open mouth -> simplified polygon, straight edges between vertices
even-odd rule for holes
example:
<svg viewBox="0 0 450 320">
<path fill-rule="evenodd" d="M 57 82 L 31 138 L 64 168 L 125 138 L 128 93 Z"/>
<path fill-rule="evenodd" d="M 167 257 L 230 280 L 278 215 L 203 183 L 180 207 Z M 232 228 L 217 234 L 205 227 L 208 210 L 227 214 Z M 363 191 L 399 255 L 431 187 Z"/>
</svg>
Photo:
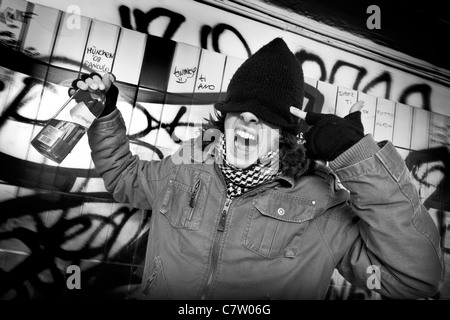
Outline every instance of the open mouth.
<svg viewBox="0 0 450 320">
<path fill-rule="evenodd" d="M 250 132 L 246 131 L 242 129 L 236 129 L 235 132 L 235 140 L 234 138 L 235 147 L 240 149 L 245 150 L 252 147 L 256 147 L 257 143 L 257 139 L 256 135 Z"/>
</svg>

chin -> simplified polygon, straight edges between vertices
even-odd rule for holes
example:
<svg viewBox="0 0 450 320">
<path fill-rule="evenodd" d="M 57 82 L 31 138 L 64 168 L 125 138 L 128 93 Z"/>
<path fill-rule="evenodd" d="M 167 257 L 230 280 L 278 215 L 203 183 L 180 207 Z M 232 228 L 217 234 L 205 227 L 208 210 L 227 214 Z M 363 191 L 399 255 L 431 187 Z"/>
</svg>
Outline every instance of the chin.
<svg viewBox="0 0 450 320">
<path fill-rule="evenodd" d="M 256 163 L 258 159 L 257 155 L 253 154 L 250 154 L 246 156 L 242 156 L 236 157 L 233 152 L 227 152 L 227 159 L 229 163 L 237 168 L 242 169 L 243 169 L 247 168 Z"/>
</svg>

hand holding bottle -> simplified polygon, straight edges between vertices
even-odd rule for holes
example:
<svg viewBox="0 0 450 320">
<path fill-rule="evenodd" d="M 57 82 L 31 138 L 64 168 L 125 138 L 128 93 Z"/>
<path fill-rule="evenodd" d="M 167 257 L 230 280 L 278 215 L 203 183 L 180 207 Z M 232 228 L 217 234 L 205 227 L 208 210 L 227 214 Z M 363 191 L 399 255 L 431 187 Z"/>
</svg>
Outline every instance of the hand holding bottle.
<svg viewBox="0 0 450 320">
<path fill-rule="evenodd" d="M 111 73 L 106 73 L 102 76 L 97 73 L 92 73 L 88 75 L 86 74 L 81 75 L 80 78 L 75 79 L 72 83 L 71 87 L 68 92 L 70 97 L 79 89 L 85 91 L 87 90 L 91 92 L 94 92 L 98 90 L 106 92 L 106 97 L 105 106 L 102 112 L 99 117 L 103 117 L 111 113 L 116 107 L 119 92 L 117 87 L 113 84 L 115 80 L 115 76 Z"/>
<path fill-rule="evenodd" d="M 84 75 L 72 82 L 72 86 L 69 90 L 69 94 L 70 98 L 66 102 L 45 125 L 32 141 L 31 144 L 36 150 L 46 157 L 58 163 L 62 162 L 84 135 L 96 118 L 105 116 L 112 112 L 116 107 L 118 95 L 118 91 L 117 87 L 113 85 L 114 79 L 114 75 L 107 73 L 102 77 L 94 72 L 89 75 Z"/>
</svg>

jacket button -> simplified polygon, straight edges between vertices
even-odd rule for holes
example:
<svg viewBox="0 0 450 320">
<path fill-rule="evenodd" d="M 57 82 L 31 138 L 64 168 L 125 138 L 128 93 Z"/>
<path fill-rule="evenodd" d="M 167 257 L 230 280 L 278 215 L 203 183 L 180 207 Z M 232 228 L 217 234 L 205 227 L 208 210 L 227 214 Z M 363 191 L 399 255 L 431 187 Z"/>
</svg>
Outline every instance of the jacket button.
<svg viewBox="0 0 450 320">
<path fill-rule="evenodd" d="M 277 212 L 279 216 L 280 215 L 281 216 L 285 214 L 285 210 L 282 208 L 278 208 Z"/>
</svg>

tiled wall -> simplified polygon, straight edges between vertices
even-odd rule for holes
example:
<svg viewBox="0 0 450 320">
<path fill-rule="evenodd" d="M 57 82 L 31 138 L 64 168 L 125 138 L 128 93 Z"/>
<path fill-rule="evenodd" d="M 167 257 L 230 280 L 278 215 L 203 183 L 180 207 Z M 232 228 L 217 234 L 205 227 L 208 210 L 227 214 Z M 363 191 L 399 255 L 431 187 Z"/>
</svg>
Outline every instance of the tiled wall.
<svg viewBox="0 0 450 320">
<path fill-rule="evenodd" d="M 22 1 L 1 1 L 0 12 L 8 13 L 0 24 L 2 58 L 0 64 L 0 164 L 0 275 L 0 295 L 3 299 L 20 298 L 76 297 L 91 298 L 128 298 L 139 282 L 144 260 L 148 220 L 152 212 L 140 211 L 113 201 L 93 167 L 86 136 L 82 139 L 69 156 L 59 165 L 45 158 L 30 146 L 30 141 L 67 98 L 68 85 L 82 73 L 111 71 L 115 74 L 120 92 L 118 105 L 127 125 L 132 151 L 143 159 L 159 159 L 172 153 L 181 142 L 195 136 L 197 129 L 213 109 L 213 103 L 224 98 L 229 80 L 243 60 L 190 45 L 153 36 L 84 17 L 75 26 L 70 15 L 58 10 Z M 346 88 L 308 78 L 304 109 L 344 116 L 355 101 L 364 100 L 363 122 L 366 133 L 372 133 L 376 140 L 391 140 L 405 160 L 414 177 L 421 196 L 442 235 L 442 247 L 450 254 L 450 155 L 450 117 Z M 335 272 L 328 295 L 328 299 L 379 299 L 377 295 L 366 290 L 353 288 Z M 66 285 L 68 265 L 79 265 L 82 271 L 82 290 L 69 290 Z M 450 297 L 447 281 L 442 291 L 436 298 Z"/>
</svg>

